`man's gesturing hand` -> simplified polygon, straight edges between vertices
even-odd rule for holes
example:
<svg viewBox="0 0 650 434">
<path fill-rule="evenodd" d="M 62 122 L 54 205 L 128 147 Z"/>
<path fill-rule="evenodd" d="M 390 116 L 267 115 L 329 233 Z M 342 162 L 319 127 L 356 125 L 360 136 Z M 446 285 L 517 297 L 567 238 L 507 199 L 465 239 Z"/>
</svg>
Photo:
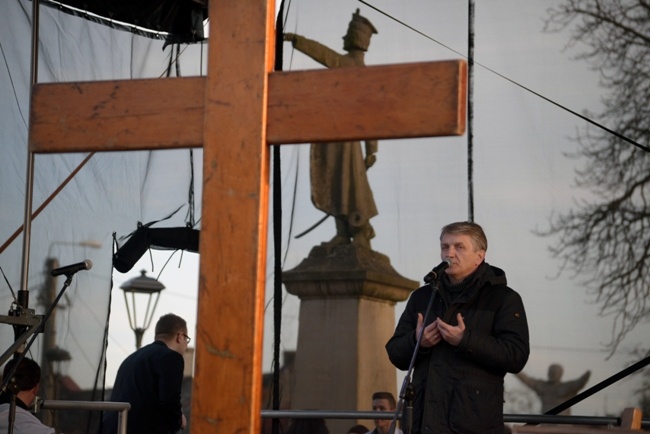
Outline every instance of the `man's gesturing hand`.
<svg viewBox="0 0 650 434">
<path fill-rule="evenodd" d="M 424 328 L 424 332 L 420 344 L 420 346 L 424 348 L 428 348 L 433 346 L 437 344 L 442 341 L 441 335 L 438 329 L 439 319 L 436 319 L 435 321 Z M 418 320 L 416 330 L 416 337 L 419 335 L 423 327 L 423 315 L 420 313 L 418 313 Z"/>
<path fill-rule="evenodd" d="M 458 346 L 460 343 L 463 337 L 465 329 L 465 324 L 462 315 L 458 312 L 457 317 L 458 326 L 453 326 L 446 323 L 438 318 L 436 321 L 438 330 L 443 339 L 453 346 Z"/>
</svg>

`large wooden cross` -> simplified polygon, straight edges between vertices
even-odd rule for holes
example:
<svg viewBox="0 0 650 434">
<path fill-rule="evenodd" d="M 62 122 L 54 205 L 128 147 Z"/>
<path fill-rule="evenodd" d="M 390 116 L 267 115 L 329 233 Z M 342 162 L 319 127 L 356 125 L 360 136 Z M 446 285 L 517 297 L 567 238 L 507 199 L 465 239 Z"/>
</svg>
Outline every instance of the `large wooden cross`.
<svg viewBox="0 0 650 434">
<path fill-rule="evenodd" d="M 274 0 L 211 0 L 207 77 L 50 84 L 35 85 L 32 95 L 29 142 L 30 151 L 36 153 L 157 149 L 203 147 L 204 168 L 195 375 L 193 383 L 191 433 L 247 433 L 260 433 L 262 345 L 269 177 L 269 144 L 327 141 L 459 135 L 465 132 L 466 66 L 463 61 L 435 62 L 373 67 L 292 72 L 271 72 L 274 61 Z"/>
</svg>

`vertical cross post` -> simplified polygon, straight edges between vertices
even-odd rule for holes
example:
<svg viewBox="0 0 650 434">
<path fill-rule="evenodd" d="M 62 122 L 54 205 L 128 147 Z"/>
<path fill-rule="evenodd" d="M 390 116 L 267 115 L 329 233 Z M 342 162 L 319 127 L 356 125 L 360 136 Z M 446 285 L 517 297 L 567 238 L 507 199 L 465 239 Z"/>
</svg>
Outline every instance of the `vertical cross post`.
<svg viewBox="0 0 650 434">
<path fill-rule="evenodd" d="M 256 434 L 260 432 L 262 344 L 267 222 L 269 154 L 266 139 L 267 94 L 268 77 L 273 63 L 273 1 L 211 1 L 209 10 L 210 26 L 204 124 L 204 174 L 201 234 L 196 359 L 192 404 L 192 433 L 245 433 Z"/>
</svg>

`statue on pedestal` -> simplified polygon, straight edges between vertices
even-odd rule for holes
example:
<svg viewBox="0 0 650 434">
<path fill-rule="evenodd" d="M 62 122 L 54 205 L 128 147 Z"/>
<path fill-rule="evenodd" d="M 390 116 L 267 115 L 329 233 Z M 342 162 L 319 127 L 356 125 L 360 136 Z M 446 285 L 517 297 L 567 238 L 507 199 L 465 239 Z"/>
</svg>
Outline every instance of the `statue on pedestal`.
<svg viewBox="0 0 650 434">
<path fill-rule="evenodd" d="M 419 284 L 401 276 L 392 268 L 389 257 L 371 249 L 370 241 L 375 235 L 369 220 L 378 213 L 366 172 L 376 162 L 377 140 L 364 140 L 365 156 L 360 141 L 349 141 L 333 143 L 312 143 L 310 147 L 311 200 L 316 208 L 335 218 L 336 234 L 332 239 L 312 248 L 308 256 L 296 267 L 281 274 L 288 293 L 300 298 L 300 321 L 292 402 L 293 408 L 325 408 L 335 401 L 340 409 L 356 410 L 361 397 L 366 397 L 375 390 L 395 390 L 395 371 L 379 342 L 386 342 L 393 332 L 395 319 L 394 304 L 405 299 Z M 283 39 L 292 43 L 294 48 L 328 68 L 347 68 L 364 67 L 364 57 L 372 35 L 378 31 L 357 9 L 343 38 L 344 54 L 340 54 L 320 43 L 292 33 L 285 33 Z M 349 423 L 342 420 L 328 422 L 331 431 L 346 432 Z M 364 375 L 366 366 L 373 366 L 373 376 Z"/>
<path fill-rule="evenodd" d="M 378 214 L 371 189 L 365 172 L 376 162 L 377 140 L 365 140 L 365 158 L 361 151 L 360 142 L 356 141 L 333 143 L 315 143 L 311 145 L 310 156 L 311 197 L 314 206 L 336 219 L 336 236 L 324 245 L 328 247 L 351 243 L 355 246 L 370 249 L 370 240 L 376 235 L 368 220 Z M 364 67 L 364 55 L 368 48 L 371 36 L 378 32 L 366 18 L 360 16 L 358 8 L 353 15 L 346 34 L 343 38 L 343 49 L 348 53 L 340 54 L 318 42 L 293 33 L 284 33 L 284 40 L 291 42 L 294 48 L 329 68 L 350 67 Z"/>
</svg>

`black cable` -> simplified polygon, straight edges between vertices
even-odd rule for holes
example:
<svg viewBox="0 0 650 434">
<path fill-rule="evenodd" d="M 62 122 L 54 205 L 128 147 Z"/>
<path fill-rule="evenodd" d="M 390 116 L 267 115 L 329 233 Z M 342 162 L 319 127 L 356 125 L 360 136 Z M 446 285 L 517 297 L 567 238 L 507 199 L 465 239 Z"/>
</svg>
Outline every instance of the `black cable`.
<svg viewBox="0 0 650 434">
<path fill-rule="evenodd" d="M 273 360 L 273 393 L 272 410 L 279 410 L 281 398 L 280 393 L 280 353 L 282 306 L 282 266 L 281 262 L 282 250 L 282 202 L 280 145 L 273 145 L 273 221 L 274 243 L 274 333 Z M 276 19 L 275 60 L 274 71 L 282 71 L 283 61 L 283 28 L 284 0 L 282 0 Z M 279 434 L 280 425 L 277 418 L 272 419 L 272 434 Z"/>
<path fill-rule="evenodd" d="M 11 72 L 4 50 L 1 41 L 0 43 L 0 52 L 4 61 L 13 92 L 17 107 L 24 125 L 27 127 L 27 123 L 24 115 L 22 111 L 19 99 L 16 92 L 16 86 L 14 85 L 13 78 Z"/>
<path fill-rule="evenodd" d="M 180 53 L 181 55 L 180 48 L 180 44 L 176 44 L 176 55 L 174 60 L 175 64 L 176 75 L 177 77 L 181 77 L 180 63 Z"/>
<path fill-rule="evenodd" d="M 468 0 L 468 85 L 467 108 L 467 142 L 468 186 L 468 221 L 474 222 L 474 193 L 473 182 L 474 178 L 473 173 L 473 144 L 474 130 L 473 126 L 474 110 L 473 100 L 474 94 L 474 42 L 475 38 L 474 27 L 475 9 L 474 0 Z"/>
<path fill-rule="evenodd" d="M 194 163 L 193 159 L 194 157 L 193 153 L 193 149 L 190 149 L 189 152 L 190 174 L 190 178 L 188 196 L 188 210 L 187 223 L 188 227 L 195 227 L 196 224 L 195 219 L 195 193 L 194 186 L 195 182 Z"/>
<path fill-rule="evenodd" d="M 292 236 L 294 223 L 295 219 L 295 214 L 297 199 L 297 189 L 299 177 L 300 160 L 298 155 L 296 163 L 296 169 L 293 186 L 292 202 L 291 209 L 291 214 L 289 220 L 289 228 L 287 234 L 287 247 L 282 261 L 282 265 L 284 268 L 288 254 Z"/>
</svg>

